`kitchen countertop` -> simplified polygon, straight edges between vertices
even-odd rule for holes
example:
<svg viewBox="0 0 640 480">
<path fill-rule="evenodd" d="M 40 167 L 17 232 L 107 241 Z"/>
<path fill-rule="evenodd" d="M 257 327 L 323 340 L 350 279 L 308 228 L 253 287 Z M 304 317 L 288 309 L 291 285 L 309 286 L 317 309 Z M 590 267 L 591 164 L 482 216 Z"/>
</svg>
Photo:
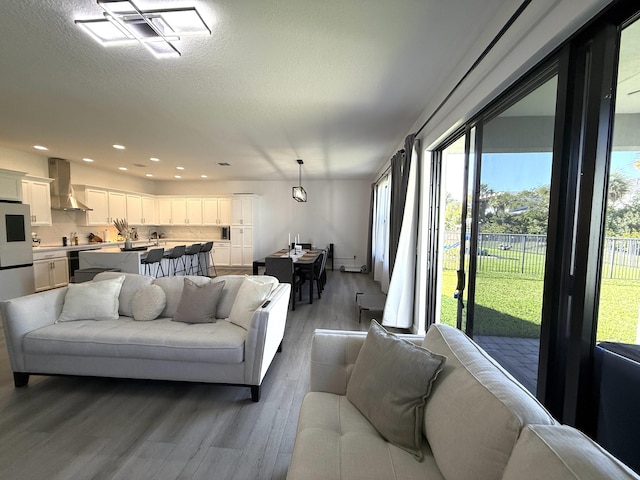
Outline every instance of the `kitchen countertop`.
<svg viewBox="0 0 640 480">
<path fill-rule="evenodd" d="M 65 252 L 83 250 L 110 249 L 118 249 L 124 246 L 124 241 L 118 241 L 116 242 L 97 242 L 66 246 L 56 245 L 43 245 L 32 248 L 33 252 L 47 252 L 60 251 Z M 209 240 L 172 238 L 163 238 L 158 240 L 154 239 L 150 241 L 146 239 L 138 240 L 132 242 L 134 246 L 159 246 L 162 247 L 169 243 L 170 244 L 184 243 L 186 245 L 190 245 L 194 243 L 205 243 Z M 225 240 L 220 239 L 214 240 L 214 245 L 224 243 L 229 244 L 231 240 Z"/>
</svg>

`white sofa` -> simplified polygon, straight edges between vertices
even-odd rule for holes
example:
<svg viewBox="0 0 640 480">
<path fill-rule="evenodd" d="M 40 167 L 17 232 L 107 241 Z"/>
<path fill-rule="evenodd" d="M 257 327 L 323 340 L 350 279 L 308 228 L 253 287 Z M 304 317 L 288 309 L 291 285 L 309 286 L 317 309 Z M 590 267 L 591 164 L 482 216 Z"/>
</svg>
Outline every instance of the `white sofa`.
<svg viewBox="0 0 640 480">
<path fill-rule="evenodd" d="M 55 374 L 203 382 L 250 386 L 253 401 L 259 401 L 261 383 L 275 355 L 281 348 L 287 316 L 290 284 L 280 284 L 271 276 L 249 277 L 258 282 L 273 284 L 269 294 L 248 317 L 250 323 L 246 329 L 227 320 L 245 276 L 230 275 L 213 278 L 190 276 L 186 277 L 197 285 L 225 281 L 216 310 L 214 323 L 184 323 L 172 320 L 180 303 L 185 276 L 156 278 L 125 273 L 124 281 L 119 292 L 116 320 L 85 320 L 57 322 L 63 308 L 68 287 L 38 293 L 3 302 L 2 308 L 5 337 L 16 387 L 27 385 L 30 374 Z M 137 321 L 133 319 L 134 298 L 139 289 L 152 284 L 160 286 L 166 298 L 166 304 L 158 318 L 151 321 Z M 123 274 L 107 272 L 97 275 L 93 282 L 111 279 Z"/>
<path fill-rule="evenodd" d="M 301 409 L 295 443 L 287 480 L 414 479 L 479 480 L 490 479 L 520 480 L 577 479 L 639 479 L 632 471 L 576 429 L 559 424 L 531 394 L 460 331 L 443 325 L 433 325 L 424 338 L 407 334 L 402 337 L 448 358 L 434 382 L 424 410 L 422 443 L 423 461 L 418 461 L 414 455 L 386 441 L 346 396 L 347 386 L 367 333 L 321 330 L 316 331 L 312 346 L 310 393 L 305 396 Z"/>
</svg>

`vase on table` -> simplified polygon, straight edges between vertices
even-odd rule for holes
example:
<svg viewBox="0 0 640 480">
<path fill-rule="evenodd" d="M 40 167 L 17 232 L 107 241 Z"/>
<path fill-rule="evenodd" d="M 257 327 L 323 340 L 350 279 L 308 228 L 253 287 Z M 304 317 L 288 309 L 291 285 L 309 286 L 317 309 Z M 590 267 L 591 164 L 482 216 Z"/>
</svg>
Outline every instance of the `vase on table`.
<svg viewBox="0 0 640 480">
<path fill-rule="evenodd" d="M 124 248 L 127 249 L 131 249 L 132 247 L 132 242 L 130 238 L 128 236 L 126 239 L 125 237 Z"/>
</svg>

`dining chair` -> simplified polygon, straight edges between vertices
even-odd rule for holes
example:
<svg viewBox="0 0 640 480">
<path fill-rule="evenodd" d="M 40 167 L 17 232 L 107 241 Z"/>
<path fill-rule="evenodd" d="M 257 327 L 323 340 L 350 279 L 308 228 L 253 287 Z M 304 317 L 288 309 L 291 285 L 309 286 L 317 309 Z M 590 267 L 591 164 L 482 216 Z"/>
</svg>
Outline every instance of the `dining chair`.
<svg viewBox="0 0 640 480">
<path fill-rule="evenodd" d="M 291 309 L 295 311 L 295 290 L 300 288 L 300 278 L 294 271 L 293 259 L 289 257 L 265 257 L 265 274 L 277 278 L 279 282 L 291 284 L 291 292 L 290 297 Z"/>
<path fill-rule="evenodd" d="M 312 282 L 315 281 L 318 295 L 318 298 L 321 298 L 321 293 L 324 288 L 324 282 L 326 262 L 327 256 L 327 250 L 323 250 L 315 263 L 314 274 L 311 280 Z"/>
<path fill-rule="evenodd" d="M 159 248 L 155 249 L 149 250 L 146 256 L 142 257 L 140 261 L 145 267 L 145 275 L 150 275 L 151 267 L 156 264 L 154 277 L 158 278 L 158 273 L 160 272 L 163 274 L 160 276 L 164 276 L 164 272 L 162 266 L 162 261 L 164 254 L 164 248 Z"/>
<path fill-rule="evenodd" d="M 169 263 L 168 271 L 169 269 L 168 275 L 171 276 L 171 266 L 173 266 L 173 275 L 175 276 L 178 271 L 178 265 L 182 262 L 182 258 L 186 250 L 186 245 L 180 245 L 178 246 L 174 246 L 170 251 L 165 253 L 162 257 L 168 259 Z"/>
</svg>

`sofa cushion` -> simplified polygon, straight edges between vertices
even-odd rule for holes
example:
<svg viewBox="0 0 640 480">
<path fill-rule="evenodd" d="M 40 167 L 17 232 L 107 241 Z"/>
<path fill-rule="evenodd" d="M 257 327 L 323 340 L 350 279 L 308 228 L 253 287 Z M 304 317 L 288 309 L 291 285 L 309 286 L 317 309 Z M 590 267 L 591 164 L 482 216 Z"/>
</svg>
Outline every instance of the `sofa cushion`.
<svg viewBox="0 0 640 480">
<path fill-rule="evenodd" d="M 586 480 L 615 479 L 622 480 L 640 478 L 633 472 L 596 443 L 574 428 L 567 426 L 528 425 L 524 428 L 505 469 L 503 480 L 536 480 L 559 479 Z"/>
<path fill-rule="evenodd" d="M 215 282 L 210 282 L 199 286 L 187 278 L 185 278 L 181 299 L 176 312 L 173 318 L 174 321 L 189 323 L 209 323 L 215 320 L 216 309 L 225 281 Z"/>
<path fill-rule="evenodd" d="M 64 322 L 81 320 L 85 319 L 90 320 L 112 320 L 118 318 L 118 314 L 119 302 L 118 298 L 125 277 L 121 274 L 120 276 L 100 281 L 75 284 L 69 284 L 66 294 L 62 310 L 56 322 Z"/>
<path fill-rule="evenodd" d="M 446 358 L 389 333 L 373 319 L 369 331 L 355 363 L 347 388 L 347 397 L 373 425 L 384 438 L 421 459 L 422 452 L 420 447 L 423 442 L 423 414 L 425 403 L 433 382 L 442 368 Z"/>
<path fill-rule="evenodd" d="M 345 396 L 322 392 L 310 392 L 305 396 L 300 412 L 294 449 L 287 476 L 288 480 L 397 479 L 425 479 L 436 480 L 444 478 L 440 473 L 426 442 L 422 442 L 423 462 L 417 462 L 413 455 L 387 442 Z"/>
<path fill-rule="evenodd" d="M 166 295 L 161 287 L 152 284 L 139 288 L 133 297 L 132 302 L 132 308 L 133 318 L 138 321 L 148 321 L 156 319 L 162 312 L 166 305 Z"/>
<path fill-rule="evenodd" d="M 277 278 L 266 275 L 253 276 L 241 275 L 225 275 L 223 276 L 212 278 L 212 282 L 225 281 L 225 286 L 218 304 L 217 309 L 216 318 L 221 319 L 225 319 L 230 317 L 232 308 L 239 289 L 246 278 L 250 278 L 255 281 L 263 283 L 267 283 L 277 285 L 278 282 Z"/>
<path fill-rule="evenodd" d="M 537 400 L 520 384 L 462 332 L 452 327 L 438 324 L 430 326 L 423 343 L 426 348 L 447 357 L 447 361 L 433 386 L 433 391 L 426 405 L 424 427 L 436 461 L 445 477 L 459 479 L 500 478 L 522 429 L 527 424 L 554 424 L 555 420 Z"/>
<path fill-rule="evenodd" d="M 248 330 L 250 329 L 252 319 L 256 309 L 262 305 L 262 304 L 270 294 L 275 285 L 274 283 L 258 281 L 250 277 L 246 277 L 238 290 L 235 300 L 229 316 L 229 321 Z"/>
<path fill-rule="evenodd" d="M 120 291 L 119 298 L 119 315 L 133 316 L 132 301 L 135 294 L 141 287 L 152 284 L 154 282 L 154 278 L 150 276 L 140 275 L 131 273 L 111 272 L 107 271 L 100 273 L 94 277 L 93 281 L 101 281 L 107 279 L 116 278 L 124 275 L 124 282 Z"/>
<path fill-rule="evenodd" d="M 212 282 L 210 278 L 202 276 L 169 276 L 169 277 L 156 278 L 154 284 L 160 286 L 165 292 L 167 300 L 166 306 L 160 316 L 163 317 L 174 317 L 181 299 L 182 293 L 184 286 L 184 278 L 187 278 L 197 285 L 203 285 Z"/>
<path fill-rule="evenodd" d="M 35 330 L 26 335 L 24 342 L 25 354 L 104 357 L 153 359 L 170 361 L 201 362 L 231 364 L 244 362 L 244 342 L 247 334 L 244 329 L 228 322 L 193 324 L 174 322 L 169 318 L 161 318 L 151 322 L 138 322 L 129 317 L 121 317 L 117 320 L 109 320 L 98 322 L 87 320 L 55 324 Z"/>
</svg>

